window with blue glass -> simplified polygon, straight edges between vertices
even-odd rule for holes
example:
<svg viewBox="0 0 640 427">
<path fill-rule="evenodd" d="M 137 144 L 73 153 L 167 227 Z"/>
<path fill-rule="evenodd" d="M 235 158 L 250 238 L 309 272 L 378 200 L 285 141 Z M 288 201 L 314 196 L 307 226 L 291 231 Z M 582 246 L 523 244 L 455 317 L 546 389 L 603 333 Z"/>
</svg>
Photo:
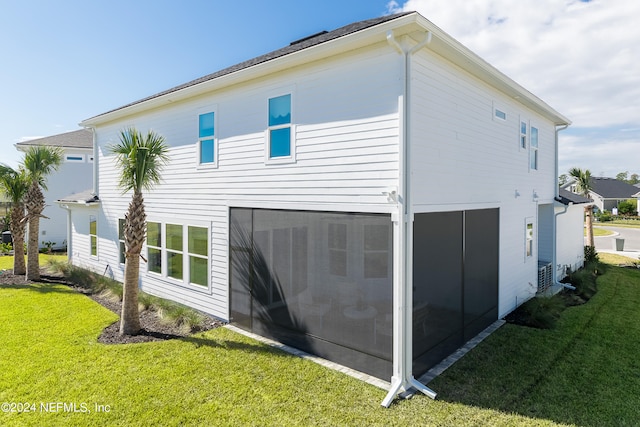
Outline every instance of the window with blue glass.
<svg viewBox="0 0 640 427">
<path fill-rule="evenodd" d="M 215 124 L 215 116 L 213 111 L 209 113 L 201 114 L 199 116 L 199 164 L 216 164 Z"/>
<path fill-rule="evenodd" d="M 291 133 L 291 95 L 287 94 L 269 99 L 269 107 L 268 156 L 270 159 L 285 158 L 290 158 L 292 154 Z"/>
</svg>

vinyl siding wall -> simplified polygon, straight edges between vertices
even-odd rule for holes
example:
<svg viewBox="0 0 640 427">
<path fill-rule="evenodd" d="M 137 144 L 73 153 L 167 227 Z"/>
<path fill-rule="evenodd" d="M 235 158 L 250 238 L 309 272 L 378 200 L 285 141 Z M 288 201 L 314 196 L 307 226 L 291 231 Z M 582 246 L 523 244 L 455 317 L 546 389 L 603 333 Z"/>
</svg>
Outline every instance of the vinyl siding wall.
<svg viewBox="0 0 640 427">
<path fill-rule="evenodd" d="M 131 194 L 122 195 L 117 186 L 119 172 L 107 146 L 118 142 L 119 129 L 132 125 L 144 132 L 149 128 L 163 135 L 170 146 L 170 162 L 163 172 L 163 182 L 152 191 L 145 193 L 147 220 L 208 227 L 210 231 L 210 247 L 211 284 L 207 290 L 180 285 L 154 274 L 146 273 L 146 265 L 142 263 L 142 290 L 182 302 L 224 319 L 228 319 L 228 226 L 229 206 L 389 213 L 393 208 L 382 193 L 391 186 L 397 186 L 398 136 L 398 103 L 401 63 L 390 59 L 398 56 L 386 43 L 373 47 L 290 70 L 275 77 L 204 95 L 97 128 L 100 167 L 99 194 L 103 208 L 99 223 L 99 258 L 92 267 L 101 271 L 109 264 L 116 279 L 122 281 L 124 265 L 118 263 L 117 226 L 127 208 Z M 285 94 L 292 94 L 292 121 L 296 144 L 296 163 L 265 165 L 265 132 L 267 128 L 268 98 Z M 198 114 L 210 111 L 216 112 L 216 135 L 219 146 L 217 169 L 198 168 L 197 163 Z"/>
<path fill-rule="evenodd" d="M 42 214 L 46 217 L 40 219 L 40 228 L 39 245 L 44 248 L 43 242 L 54 242 L 53 248 L 58 249 L 63 248 L 67 239 L 67 212 L 59 207 L 56 201 L 68 195 L 91 189 L 93 164 L 88 158 L 92 155 L 92 150 L 72 149 L 64 151 L 63 162 L 58 169 L 50 174 L 47 178 L 47 186 L 48 190 L 44 191 L 46 206 Z M 66 155 L 71 155 L 84 158 L 82 162 L 64 162 Z"/>
<path fill-rule="evenodd" d="M 537 233 L 538 204 L 552 203 L 554 197 L 555 129 L 552 123 L 427 49 L 423 49 L 412 58 L 412 80 L 410 129 L 412 172 L 412 201 L 414 212 L 451 211 L 500 207 L 499 317 L 503 316 L 534 295 L 536 290 L 538 251 L 535 236 L 533 257 L 525 257 L 525 224 L 528 218 L 534 222 L 534 237 Z M 539 129 L 539 170 L 529 170 L 529 150 L 521 149 L 519 142 L 520 119 L 527 121 L 529 137 L 531 125 Z M 494 118 L 494 105 L 507 114 L 506 120 Z"/>
</svg>

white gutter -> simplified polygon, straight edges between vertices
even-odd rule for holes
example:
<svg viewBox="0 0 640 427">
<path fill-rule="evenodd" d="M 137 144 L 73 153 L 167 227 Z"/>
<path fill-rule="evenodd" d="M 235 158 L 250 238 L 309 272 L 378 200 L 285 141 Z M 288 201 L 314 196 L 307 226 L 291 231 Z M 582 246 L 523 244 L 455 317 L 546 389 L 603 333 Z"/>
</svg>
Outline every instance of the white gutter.
<svg viewBox="0 0 640 427">
<path fill-rule="evenodd" d="M 381 405 L 387 408 L 398 394 L 414 388 L 435 400 L 436 393 L 415 379 L 412 373 L 413 356 L 412 347 L 412 309 L 413 305 L 412 284 L 413 254 L 413 211 L 410 200 L 411 190 L 411 168 L 409 108 L 410 86 L 411 82 L 410 65 L 410 59 L 413 54 L 431 42 L 432 32 L 426 32 L 423 40 L 411 48 L 403 48 L 395 38 L 394 34 L 391 29 L 387 34 L 387 42 L 403 56 L 403 77 L 402 100 L 399 104 L 400 127 L 399 156 L 399 187 L 396 199 L 398 215 L 393 219 L 397 237 L 394 237 L 395 248 L 397 253 L 394 257 L 397 267 L 394 279 L 393 300 L 393 372 L 390 388 Z"/>
<path fill-rule="evenodd" d="M 552 260 L 552 265 L 554 269 L 553 278 L 554 285 L 574 290 L 576 289 L 575 287 L 558 281 L 557 274 L 558 263 L 557 262 L 557 219 L 559 215 L 565 214 L 568 210 L 568 206 L 565 206 L 563 212 L 555 212 L 555 206 L 554 209 L 554 219 L 552 225 L 553 229 Z M 555 174 L 556 180 L 559 175 L 558 156 L 558 135 L 560 131 L 565 130 L 569 125 L 565 124 L 555 128 Z M 557 182 L 555 185 L 555 192 L 554 201 L 559 200 L 559 186 Z"/>
</svg>

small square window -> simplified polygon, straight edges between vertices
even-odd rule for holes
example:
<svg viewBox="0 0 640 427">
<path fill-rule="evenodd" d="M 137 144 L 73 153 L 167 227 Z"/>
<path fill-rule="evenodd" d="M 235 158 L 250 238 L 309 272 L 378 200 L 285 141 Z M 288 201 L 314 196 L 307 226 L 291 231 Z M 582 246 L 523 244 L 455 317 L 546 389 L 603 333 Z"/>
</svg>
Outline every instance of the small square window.
<svg viewBox="0 0 640 427">
<path fill-rule="evenodd" d="M 495 117 L 502 120 L 506 120 L 507 116 L 506 113 L 498 109 L 495 109 Z"/>
</svg>

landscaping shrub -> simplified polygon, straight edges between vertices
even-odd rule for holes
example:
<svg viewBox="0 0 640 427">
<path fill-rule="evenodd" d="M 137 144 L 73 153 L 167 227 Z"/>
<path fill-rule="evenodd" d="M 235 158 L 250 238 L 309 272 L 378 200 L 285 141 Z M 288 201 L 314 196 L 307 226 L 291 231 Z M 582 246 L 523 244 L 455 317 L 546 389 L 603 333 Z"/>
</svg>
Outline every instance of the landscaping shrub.
<svg viewBox="0 0 640 427">
<path fill-rule="evenodd" d="M 592 261 L 588 263 L 581 269 L 570 274 L 568 280 L 575 288 L 576 286 L 575 294 L 587 301 L 597 293 L 597 285 L 596 283 L 597 277 L 605 272 L 605 265 L 597 261 Z"/>
<path fill-rule="evenodd" d="M 586 245 L 588 246 L 584 246 L 584 257 L 585 263 L 590 263 L 599 261 L 598 260 L 598 255 L 596 250 L 594 246 L 590 246 Z"/>
<path fill-rule="evenodd" d="M 85 269 L 74 266 L 66 262 L 56 260 L 48 263 L 48 268 L 52 271 L 63 275 L 67 281 L 92 293 L 98 294 L 104 298 L 121 301 L 123 292 L 122 284 L 108 277 L 100 275 Z M 150 295 L 139 291 L 138 298 L 140 310 L 154 310 L 161 319 L 182 329 L 187 333 L 202 329 L 206 319 L 204 315 L 199 312 L 181 304 Z"/>
<path fill-rule="evenodd" d="M 554 328 L 562 312 L 566 306 L 563 300 L 557 295 L 549 297 L 536 297 L 529 300 L 522 305 L 521 309 L 526 315 L 527 321 L 526 325 L 529 326 L 544 329 L 550 329 Z"/>
</svg>

